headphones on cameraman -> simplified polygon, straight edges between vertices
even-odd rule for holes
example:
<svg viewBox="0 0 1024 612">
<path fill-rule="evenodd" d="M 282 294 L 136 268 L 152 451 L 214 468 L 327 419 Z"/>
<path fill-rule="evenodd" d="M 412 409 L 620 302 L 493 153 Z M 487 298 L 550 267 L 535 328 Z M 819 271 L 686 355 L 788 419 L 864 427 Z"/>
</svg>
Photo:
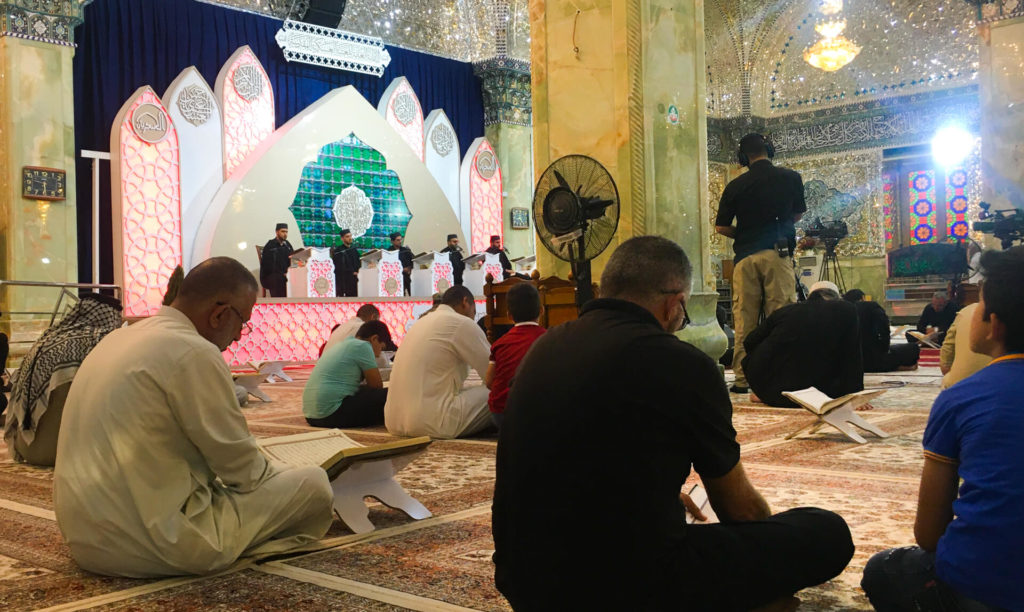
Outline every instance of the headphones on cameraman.
<svg viewBox="0 0 1024 612">
<path fill-rule="evenodd" d="M 748 167 L 750 163 L 748 155 L 742 151 L 742 146 L 743 141 L 754 138 L 757 138 L 764 147 L 768 159 L 773 159 L 775 155 L 775 148 L 768 138 L 758 133 L 752 133 L 744 136 L 740 141 L 740 145 L 737 150 L 737 160 L 740 165 L 744 167 Z"/>
</svg>

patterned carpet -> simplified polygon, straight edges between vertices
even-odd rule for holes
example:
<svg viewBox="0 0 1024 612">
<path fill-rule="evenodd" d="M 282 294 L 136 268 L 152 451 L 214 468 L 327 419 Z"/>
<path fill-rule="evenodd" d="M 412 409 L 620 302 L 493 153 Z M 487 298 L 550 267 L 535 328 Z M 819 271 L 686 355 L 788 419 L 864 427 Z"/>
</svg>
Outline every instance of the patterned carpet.
<svg viewBox="0 0 1024 612">
<path fill-rule="evenodd" d="M 320 551 L 260 562 L 244 560 L 228 571 L 215 576 L 152 580 L 115 579 L 95 576 L 77 569 L 62 541 L 52 511 L 52 471 L 12 463 L 0 447 L 0 607 L 5 610 L 353 610 L 510 610 L 492 583 L 490 510 L 495 458 L 495 438 L 486 436 L 469 440 L 435 442 L 425 454 L 398 476 L 401 483 L 433 512 L 434 517 L 418 522 L 378 504 L 371 507 L 370 520 L 379 528 L 370 534 L 354 535 L 336 520 Z M 930 406 L 939 390 L 939 370 L 924 367 L 919 371 L 867 376 L 867 388 L 889 388 L 863 416 L 892 435 L 883 441 L 869 434 L 866 446 L 847 442 L 837 431 L 826 429 L 786 441 L 785 435 L 814 420 L 804 411 L 772 408 L 750 403 L 746 395 L 734 395 L 734 421 L 743 449 L 743 460 L 752 481 L 776 510 L 811 505 L 835 510 L 848 519 L 858 550 L 846 572 L 832 582 L 800 593 L 801 610 L 870 610 L 858 585 L 865 561 L 877 550 L 913 542 L 912 525 L 922 458 L 920 444 Z M 244 409 L 255 436 L 272 437 L 309 431 L 299 409 L 307 369 L 293 371 L 296 382 L 262 385 L 273 402 L 254 402 Z M 368 444 L 393 439 L 382 427 L 346 431 L 353 439 Z"/>
</svg>

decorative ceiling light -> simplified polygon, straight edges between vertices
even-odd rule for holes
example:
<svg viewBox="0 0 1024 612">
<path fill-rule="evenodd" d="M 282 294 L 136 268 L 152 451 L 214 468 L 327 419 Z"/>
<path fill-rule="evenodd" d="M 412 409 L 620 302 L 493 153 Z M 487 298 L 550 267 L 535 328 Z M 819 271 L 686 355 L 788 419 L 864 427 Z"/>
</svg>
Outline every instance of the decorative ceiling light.
<svg viewBox="0 0 1024 612">
<path fill-rule="evenodd" d="M 838 19 L 817 24 L 815 30 L 822 36 L 821 40 L 805 50 L 803 56 L 806 62 L 816 68 L 829 72 L 838 70 L 851 62 L 857 56 L 861 48 L 841 34 L 846 26 L 846 21 Z"/>
</svg>

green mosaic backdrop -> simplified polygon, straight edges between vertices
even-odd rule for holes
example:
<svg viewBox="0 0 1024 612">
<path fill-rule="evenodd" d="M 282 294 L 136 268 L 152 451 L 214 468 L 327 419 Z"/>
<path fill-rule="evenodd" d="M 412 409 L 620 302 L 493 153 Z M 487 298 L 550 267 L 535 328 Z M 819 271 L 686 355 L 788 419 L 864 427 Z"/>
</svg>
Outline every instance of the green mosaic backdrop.
<svg viewBox="0 0 1024 612">
<path fill-rule="evenodd" d="M 374 212 L 372 223 L 367 233 L 355 240 L 355 245 L 362 248 L 390 248 L 389 234 L 396 231 L 404 234 L 411 218 L 398 175 L 392 170 L 388 170 L 383 156 L 376 150 L 362 142 L 352 133 L 345 138 L 322 147 L 316 161 L 308 164 L 303 168 L 297 192 L 289 209 L 297 220 L 305 246 L 325 247 L 341 245 L 340 229 L 334 218 L 333 209 L 336 197 L 344 189 L 353 185 L 362 190 L 371 201 Z"/>
</svg>

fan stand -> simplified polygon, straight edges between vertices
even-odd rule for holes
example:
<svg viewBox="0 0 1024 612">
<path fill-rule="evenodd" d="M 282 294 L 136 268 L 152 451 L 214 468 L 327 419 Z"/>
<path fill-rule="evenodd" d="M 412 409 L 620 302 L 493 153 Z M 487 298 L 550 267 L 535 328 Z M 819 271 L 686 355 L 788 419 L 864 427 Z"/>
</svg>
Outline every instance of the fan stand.
<svg viewBox="0 0 1024 612">
<path fill-rule="evenodd" d="M 576 285 L 576 303 L 578 311 L 585 304 L 594 298 L 592 287 L 592 271 L 590 260 L 577 261 L 577 253 L 581 254 L 585 252 L 585 246 L 584 242 L 585 230 L 579 241 L 578 246 L 569 245 L 572 271 Z"/>
</svg>

